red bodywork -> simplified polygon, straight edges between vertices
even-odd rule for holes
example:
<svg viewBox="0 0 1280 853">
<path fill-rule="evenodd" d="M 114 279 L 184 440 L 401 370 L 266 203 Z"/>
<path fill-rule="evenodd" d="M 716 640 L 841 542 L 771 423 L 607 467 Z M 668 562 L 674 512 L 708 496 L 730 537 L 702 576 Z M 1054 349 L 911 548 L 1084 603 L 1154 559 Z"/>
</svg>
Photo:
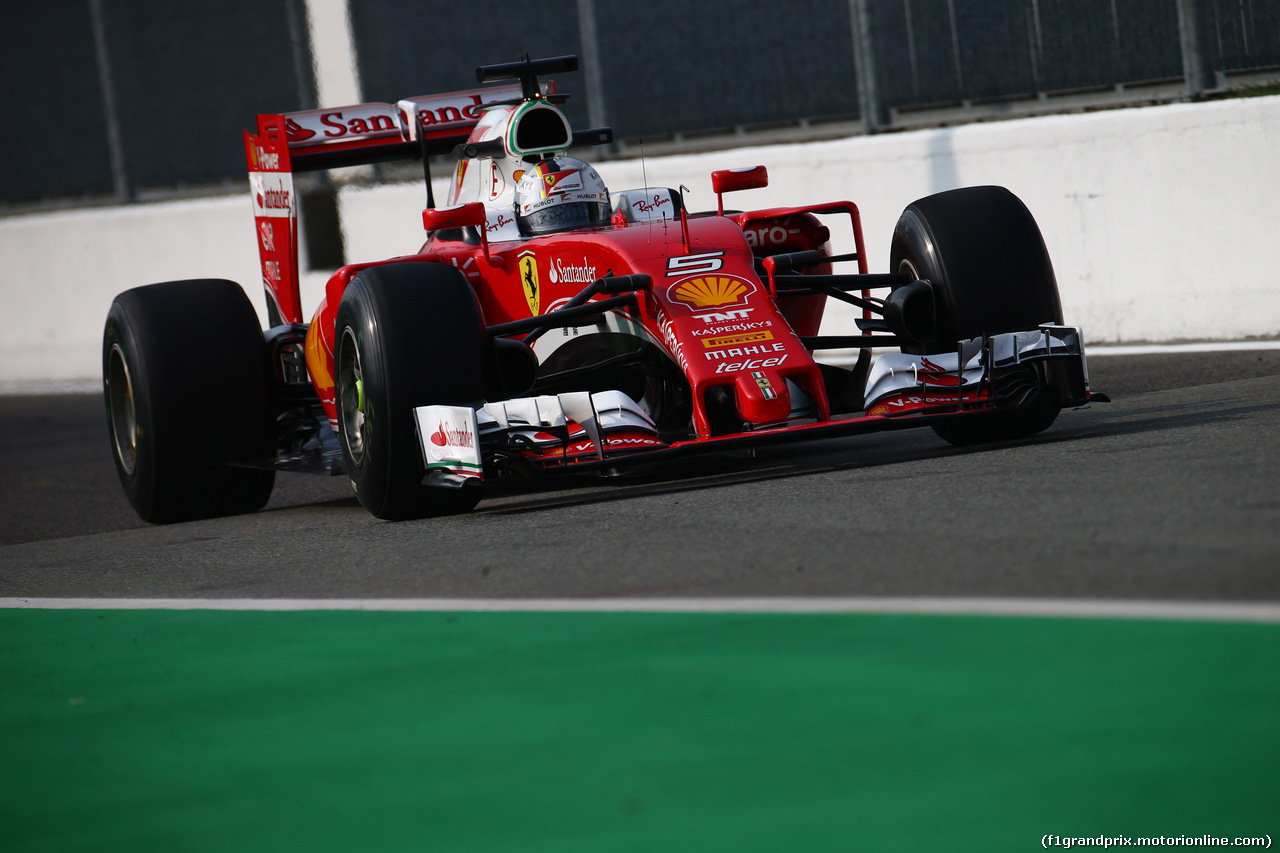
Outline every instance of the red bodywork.
<svg viewBox="0 0 1280 853">
<path fill-rule="evenodd" d="M 437 263 L 455 266 L 474 287 L 486 322 L 489 327 L 554 312 L 599 277 L 648 274 L 652 288 L 637 293 L 634 306 L 611 309 L 616 323 L 626 325 L 632 334 L 660 347 L 680 367 L 691 389 L 693 442 L 714 436 L 708 413 L 708 391 L 729 385 L 744 431 L 758 437 L 761 429 L 809 430 L 830 424 L 831 409 L 821 370 L 799 338 L 817 335 L 827 296 L 820 293 L 778 300 L 770 272 L 760 276 L 760 260 L 783 253 L 814 251 L 830 257 L 830 230 L 819 216 L 834 225 L 847 218 L 855 246 L 859 274 L 868 272 L 858 207 L 849 202 L 745 212 L 724 212 L 722 198 L 717 211 L 635 223 L 619 213 L 610 226 L 531 239 L 477 245 L 431 235 L 416 254 L 342 267 L 327 282 L 324 298 L 306 330 L 305 360 L 315 392 L 335 430 L 334 336 L 337 308 L 347 285 L 361 269 L 388 263 Z M 392 158 L 371 155 L 394 146 L 402 152 L 433 138 L 446 139 L 477 124 L 481 91 L 490 97 L 511 94 L 496 88 L 382 104 L 259 117 L 257 134 L 245 133 L 246 152 L 254 194 L 263 281 L 276 322 L 302 324 L 298 282 L 296 203 L 291 172 Z M 856 419 L 877 421 L 930 405 L 930 400 L 902 397 Z M 768 176 L 760 166 L 735 183 L 716 172 L 713 185 L 717 193 L 766 185 Z M 950 397 L 963 406 L 981 406 L 989 393 L 981 388 Z M 830 263 L 808 269 L 809 274 L 830 275 Z M 793 406 L 796 390 L 803 395 L 805 407 Z"/>
<path fill-rule="evenodd" d="M 526 292 L 526 279 L 532 275 L 537 290 L 537 314 L 557 309 L 597 277 L 643 273 L 652 276 L 653 287 L 627 316 L 646 330 L 682 368 L 693 390 L 695 430 L 702 437 L 710 434 L 703 403 L 710 387 L 734 384 L 743 420 L 756 425 L 785 423 L 792 408 L 785 380 L 791 380 L 817 405 L 820 421 L 830 415 L 820 371 L 798 337 L 817 335 L 826 299 L 823 295 L 800 297 L 781 309 L 753 268 L 756 256 L 824 247 L 827 231 L 806 207 L 726 216 L 693 216 L 686 223 L 636 224 L 544 237 L 491 248 L 488 259 L 480 246 L 430 239 L 419 254 L 380 262 L 449 263 L 460 269 L 476 289 L 487 326 L 536 316 Z M 330 280 L 307 336 L 307 358 L 314 386 L 331 420 L 335 420 L 333 377 L 334 321 L 343 290 L 356 272 L 376 264 L 358 264 L 341 268 Z M 817 211 L 848 213 L 860 244 L 860 226 L 855 205 L 819 206 Z M 758 233 L 776 235 L 753 252 L 742 224 Z M 551 271 L 568 268 L 584 271 L 567 279 Z"/>
</svg>

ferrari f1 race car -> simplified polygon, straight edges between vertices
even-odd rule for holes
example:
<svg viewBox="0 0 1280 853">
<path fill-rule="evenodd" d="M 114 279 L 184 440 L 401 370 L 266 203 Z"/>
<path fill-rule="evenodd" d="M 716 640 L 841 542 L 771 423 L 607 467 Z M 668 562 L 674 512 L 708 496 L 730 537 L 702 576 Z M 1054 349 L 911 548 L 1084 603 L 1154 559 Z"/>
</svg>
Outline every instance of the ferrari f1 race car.
<svg viewBox="0 0 1280 853">
<path fill-rule="evenodd" d="M 1084 405 L 1091 397 L 1080 328 L 1065 326 L 1052 265 L 1035 220 L 1018 198 L 1002 187 L 971 187 L 929 196 L 906 206 L 893 233 L 888 273 L 869 273 L 858 208 L 848 201 L 739 212 L 725 209 L 724 195 L 767 185 L 765 167 L 711 172 L 715 211 L 688 210 L 684 186 L 608 190 L 596 170 L 568 152 L 612 141 L 611 130 L 572 130 L 548 75 L 577 71 L 574 57 L 528 59 L 477 68 L 479 89 L 386 102 L 261 117 L 244 138 L 270 326 L 266 333 L 241 286 L 221 279 L 150 284 L 118 295 L 106 320 L 103 354 L 105 400 L 116 466 L 128 498 L 143 520 L 161 522 L 251 511 L 267 503 L 278 470 L 347 475 L 363 507 L 381 519 L 404 519 L 471 510 L 489 483 L 507 478 L 620 469 L 710 451 L 927 425 L 953 445 L 1015 439 L 1044 431 L 1064 407 Z M 300 306 L 296 173 L 403 159 L 421 159 L 426 179 L 425 243 L 415 254 L 343 266 L 328 279 L 323 300 L 308 324 Z M 858 335 L 818 335 L 829 298 L 856 305 Z M 435 206 L 430 158 L 451 152 L 459 159 L 448 206 Z M 836 365 L 817 360 L 822 351 L 857 352 Z M 853 252 L 833 253 L 832 228 L 853 245 Z"/>
</svg>

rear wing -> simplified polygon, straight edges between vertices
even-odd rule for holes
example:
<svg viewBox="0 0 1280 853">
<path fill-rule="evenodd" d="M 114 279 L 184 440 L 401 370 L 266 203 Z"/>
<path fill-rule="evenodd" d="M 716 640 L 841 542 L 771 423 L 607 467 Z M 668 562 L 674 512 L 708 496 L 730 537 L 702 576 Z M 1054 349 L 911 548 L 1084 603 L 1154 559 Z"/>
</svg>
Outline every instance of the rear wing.
<svg viewBox="0 0 1280 853">
<path fill-rule="evenodd" d="M 294 173 L 401 160 L 422 159 L 431 207 L 428 157 L 452 151 L 455 146 L 466 141 L 488 105 L 521 102 L 523 93 L 520 83 L 403 99 L 394 104 L 370 103 L 257 117 L 257 133 L 243 133 L 263 279 L 271 325 L 303 322 L 299 288 L 297 203 L 292 177 Z M 554 83 L 543 88 L 554 90 Z"/>
</svg>

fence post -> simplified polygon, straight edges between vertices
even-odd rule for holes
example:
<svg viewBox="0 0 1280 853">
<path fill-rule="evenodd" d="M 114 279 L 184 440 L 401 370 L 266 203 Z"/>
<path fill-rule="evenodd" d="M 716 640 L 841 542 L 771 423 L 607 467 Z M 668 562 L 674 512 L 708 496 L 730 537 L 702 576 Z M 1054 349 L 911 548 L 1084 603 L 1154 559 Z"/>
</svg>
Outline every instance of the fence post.
<svg viewBox="0 0 1280 853">
<path fill-rule="evenodd" d="M 880 98 L 876 71 L 875 38 L 874 27 L 870 7 L 871 0 L 849 0 L 849 7 L 854 60 L 858 91 L 859 108 L 863 132 L 870 135 L 889 126 L 887 112 Z"/>
<path fill-rule="evenodd" d="M 307 0 L 304 4 L 314 72 L 317 101 L 320 107 L 333 107 L 359 103 L 362 99 L 357 50 L 347 0 L 335 2 L 322 2 L 318 0 Z"/>
<path fill-rule="evenodd" d="M 356 43 L 347 0 L 301 0 L 299 10 L 292 5 L 293 0 L 286 0 L 287 19 L 294 48 L 300 107 L 334 107 L 360 103 L 363 99 Z M 308 270 L 330 270 L 346 264 L 346 252 L 341 223 L 341 212 L 337 190 L 328 172 L 321 172 L 295 183 L 298 206 L 298 225 L 301 241 L 299 262 Z M 310 79 L 304 79 L 299 54 L 310 58 Z"/>
<path fill-rule="evenodd" d="M 1184 76 L 1187 96 L 1196 96 L 1212 89 L 1212 75 L 1207 54 L 1204 50 L 1200 36 L 1199 17 L 1200 0 L 1177 0 L 1177 8 Z"/>
<path fill-rule="evenodd" d="M 133 202 L 135 196 L 129 180 L 124 157 L 119 118 L 108 50 L 101 0 L 90 0 L 89 6 L 106 126 L 109 156 L 115 194 L 119 203 Z"/>
<path fill-rule="evenodd" d="M 585 78 L 588 118 L 591 127 L 596 128 L 609 126 L 602 79 L 601 55 L 594 11 L 594 0 L 577 0 L 580 50 L 582 58 L 581 69 Z"/>
</svg>

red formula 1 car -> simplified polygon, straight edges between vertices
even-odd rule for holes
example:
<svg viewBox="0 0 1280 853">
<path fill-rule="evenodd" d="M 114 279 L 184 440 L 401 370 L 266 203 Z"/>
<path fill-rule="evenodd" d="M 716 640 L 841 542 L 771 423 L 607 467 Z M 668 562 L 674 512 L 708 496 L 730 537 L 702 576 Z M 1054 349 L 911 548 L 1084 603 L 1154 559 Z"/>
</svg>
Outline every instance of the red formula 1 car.
<svg viewBox="0 0 1280 853">
<path fill-rule="evenodd" d="M 572 131 L 545 76 L 577 70 L 575 56 L 480 67 L 475 91 L 258 118 L 257 132 L 244 134 L 271 326 L 265 333 L 240 286 L 221 280 L 171 281 L 118 295 L 107 318 L 103 349 L 105 398 L 119 476 L 137 513 L 156 522 L 255 510 L 267 502 L 277 470 L 348 475 L 362 504 L 379 518 L 398 519 L 470 510 L 488 482 L 511 476 L 615 469 L 699 452 L 924 425 L 957 445 L 1030 436 L 1050 426 L 1061 409 L 1090 400 L 1081 331 L 1064 325 L 1054 273 L 1037 225 L 1021 201 L 1001 187 L 975 187 L 928 196 L 906 207 L 893 234 L 889 273 L 869 274 L 857 207 L 849 201 L 743 212 L 724 210 L 724 194 L 767 185 L 765 168 L 712 172 L 717 211 L 690 212 L 682 190 L 657 186 L 610 192 L 594 168 L 568 154 L 570 149 L 612 141 L 609 130 Z M 420 158 L 427 178 L 426 242 L 416 254 L 342 267 L 328 280 L 323 301 L 308 324 L 300 312 L 294 172 Z M 828 298 L 860 308 L 857 335 L 822 337 L 817 333 Z M 431 195 L 430 157 L 452 151 L 459 160 L 449 205 L 437 207 Z M 824 350 L 858 351 L 852 368 L 821 363 L 814 356 Z M 831 229 L 852 237 L 853 253 L 832 254 Z"/>
</svg>

